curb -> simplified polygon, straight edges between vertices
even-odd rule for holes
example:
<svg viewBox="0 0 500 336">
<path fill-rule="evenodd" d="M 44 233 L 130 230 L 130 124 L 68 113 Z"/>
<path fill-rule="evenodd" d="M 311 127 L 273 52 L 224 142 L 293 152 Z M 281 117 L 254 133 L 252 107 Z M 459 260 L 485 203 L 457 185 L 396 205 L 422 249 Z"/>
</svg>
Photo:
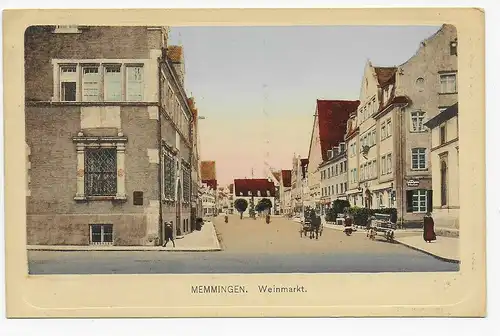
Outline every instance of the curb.
<svg viewBox="0 0 500 336">
<path fill-rule="evenodd" d="M 417 251 L 422 252 L 435 258 L 439 260 L 451 263 L 460 264 L 460 260 L 456 259 L 449 258 L 443 257 L 433 253 L 421 248 L 416 247 L 412 245 L 405 243 L 402 242 L 398 240 L 394 240 L 396 243 L 400 244 L 409 248 Z"/>
<path fill-rule="evenodd" d="M 212 228 L 213 230 L 212 235 L 213 239 L 216 243 L 217 247 L 214 251 L 220 251 L 222 250 L 221 243 L 219 240 L 219 236 L 215 225 L 212 221 Z"/>
</svg>

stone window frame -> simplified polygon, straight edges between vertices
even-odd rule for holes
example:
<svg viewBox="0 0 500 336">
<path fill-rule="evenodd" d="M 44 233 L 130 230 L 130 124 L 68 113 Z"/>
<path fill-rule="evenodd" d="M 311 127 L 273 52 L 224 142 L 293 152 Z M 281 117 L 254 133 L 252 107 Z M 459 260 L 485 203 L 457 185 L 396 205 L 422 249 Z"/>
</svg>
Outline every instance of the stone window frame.
<svg viewBox="0 0 500 336">
<path fill-rule="evenodd" d="M 115 232 L 113 224 L 107 223 L 93 223 L 89 224 L 89 245 L 114 245 L 115 233 Z M 92 228 L 97 226 L 100 226 L 100 231 L 101 241 L 99 242 L 94 242 L 92 239 L 93 235 L 92 234 Z M 110 226 L 111 228 L 111 241 L 102 241 L 105 239 L 103 239 L 105 234 L 104 231 L 104 227 L 106 226 Z"/>
<path fill-rule="evenodd" d="M 424 111 L 420 110 L 410 111 L 410 132 L 413 133 L 424 133 L 428 131 L 428 129 L 425 125 L 427 113 Z M 415 128 L 414 123 L 414 119 L 417 119 L 417 125 Z M 420 118 L 421 120 L 420 124 L 418 123 Z M 418 126 L 420 125 L 421 127 Z"/>
<path fill-rule="evenodd" d="M 392 152 L 386 154 L 386 174 L 391 174 L 392 172 Z"/>
<path fill-rule="evenodd" d="M 428 195 L 427 190 L 425 189 L 416 189 L 412 191 L 412 213 L 425 213 L 428 211 L 427 207 L 428 199 L 427 201 Z M 422 201 L 425 205 L 422 207 L 421 205 Z M 415 206 L 415 203 L 417 203 L 417 206 Z"/>
<path fill-rule="evenodd" d="M 73 199 L 76 201 L 124 201 L 127 199 L 125 182 L 125 174 L 126 170 L 125 159 L 125 151 L 128 140 L 119 130 L 118 136 L 101 137 L 85 136 L 80 131 L 77 137 L 73 137 L 73 141 L 76 145 L 77 160 L 76 181 L 76 194 Z M 91 196 L 86 194 L 85 181 L 85 150 L 93 148 L 111 148 L 116 150 L 117 187 L 115 195 L 103 196 Z"/>
<path fill-rule="evenodd" d="M 457 71 L 447 71 L 445 72 L 440 72 L 438 76 L 439 76 L 438 81 L 439 79 L 439 94 L 454 94 L 458 93 L 458 84 Z M 452 91 L 447 88 L 443 88 L 443 78 L 445 77 L 453 77 L 454 79 L 454 91 Z"/>
<path fill-rule="evenodd" d="M 67 102 L 72 103 L 76 102 L 89 103 L 100 103 L 111 102 L 115 103 L 134 102 L 146 102 L 145 93 L 147 78 L 146 65 L 149 59 L 52 59 L 53 73 L 53 91 L 52 102 Z M 96 101 L 89 101 L 83 100 L 83 69 L 87 67 L 97 67 L 99 76 L 99 99 Z M 106 98 L 105 72 L 106 68 L 115 68 L 120 66 L 121 80 L 121 100 L 110 100 Z M 127 89 L 128 85 L 127 74 L 127 68 L 138 67 L 142 68 L 142 82 L 141 91 L 142 99 L 138 100 L 134 100 L 128 99 Z M 61 74 L 65 68 L 75 68 L 75 76 L 74 80 L 76 84 L 76 95 L 75 100 L 63 100 L 61 94 Z"/>
<path fill-rule="evenodd" d="M 417 147 L 415 148 L 411 148 L 411 170 L 417 171 L 421 171 L 429 169 L 428 168 L 428 149 L 424 147 Z M 421 153 L 416 153 L 416 151 L 421 151 L 419 150 L 423 150 L 424 158 L 424 168 L 420 167 L 420 157 Z M 417 154 L 418 161 L 417 159 L 418 166 L 414 168 L 413 161 L 413 156 Z"/>
</svg>

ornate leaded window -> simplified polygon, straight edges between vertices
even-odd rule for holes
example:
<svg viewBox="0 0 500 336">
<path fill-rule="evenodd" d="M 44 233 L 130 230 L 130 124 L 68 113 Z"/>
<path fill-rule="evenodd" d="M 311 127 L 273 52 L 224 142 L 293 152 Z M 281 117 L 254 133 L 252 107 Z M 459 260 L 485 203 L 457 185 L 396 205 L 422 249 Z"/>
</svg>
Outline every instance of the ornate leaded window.
<svg viewBox="0 0 500 336">
<path fill-rule="evenodd" d="M 164 197 L 168 199 L 175 199 L 175 160 L 174 156 L 170 153 L 165 153 L 163 156 L 163 189 Z"/>
<path fill-rule="evenodd" d="M 182 170 L 183 178 L 183 201 L 185 202 L 189 202 L 190 196 L 191 185 L 190 178 L 190 171 L 188 167 L 184 166 L 183 167 L 183 172 Z"/>
<path fill-rule="evenodd" d="M 114 196 L 117 192 L 117 171 L 116 148 L 94 148 L 85 150 L 85 192 L 86 196 Z"/>
</svg>

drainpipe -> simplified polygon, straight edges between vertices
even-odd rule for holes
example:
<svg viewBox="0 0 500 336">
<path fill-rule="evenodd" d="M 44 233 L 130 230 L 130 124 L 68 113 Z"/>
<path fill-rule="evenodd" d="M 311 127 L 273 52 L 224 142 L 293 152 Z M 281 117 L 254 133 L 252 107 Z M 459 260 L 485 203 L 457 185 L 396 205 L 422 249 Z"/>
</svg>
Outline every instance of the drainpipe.
<svg viewBox="0 0 500 336">
<path fill-rule="evenodd" d="M 161 69 L 162 59 L 160 56 L 158 59 L 158 113 L 157 132 L 159 152 L 158 178 L 158 182 L 159 208 L 159 232 L 158 230 L 160 236 L 159 241 L 162 246 L 164 242 L 163 226 L 162 205 L 163 205 L 162 192 L 163 183 L 162 178 L 162 152 L 163 152 L 161 128 L 161 121 L 162 115 L 161 111 L 162 107 L 162 90 L 161 83 L 162 73 Z"/>
<path fill-rule="evenodd" d="M 401 185 L 401 228 L 403 228 L 405 207 L 404 200 L 405 195 L 404 190 L 404 183 L 405 167 L 404 162 L 406 161 L 406 157 L 404 156 L 406 153 L 403 145 L 403 141 L 406 141 L 406 128 L 404 124 L 403 116 L 403 112 L 405 108 L 410 104 L 406 103 L 400 107 L 399 119 L 400 143 L 400 169 L 401 179 L 400 177 Z"/>
</svg>

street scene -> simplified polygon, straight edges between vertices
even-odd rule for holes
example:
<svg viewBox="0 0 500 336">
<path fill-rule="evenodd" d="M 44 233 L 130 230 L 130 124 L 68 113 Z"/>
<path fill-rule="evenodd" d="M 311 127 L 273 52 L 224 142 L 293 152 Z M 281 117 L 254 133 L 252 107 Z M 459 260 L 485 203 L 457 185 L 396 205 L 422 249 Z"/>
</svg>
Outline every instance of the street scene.
<svg viewBox="0 0 500 336">
<path fill-rule="evenodd" d="M 25 34 L 26 220 L 29 274 L 126 274 L 457 272 L 460 266 L 459 194 L 458 39 L 454 25 L 434 26 L 322 26 L 244 27 L 94 26 L 77 25 L 28 27 Z"/>
<path fill-rule="evenodd" d="M 205 245 L 197 252 L 189 251 L 186 245 L 180 246 L 176 252 L 168 252 L 163 249 L 111 251 L 29 251 L 30 267 L 31 274 L 176 274 L 203 273 L 338 273 L 361 272 L 437 272 L 458 271 L 458 264 L 450 260 L 440 259 L 396 243 L 388 243 L 382 240 L 374 241 L 368 239 L 365 232 L 357 232 L 347 237 L 340 228 L 325 228 L 318 240 L 299 236 L 300 224 L 281 217 L 274 217 L 268 225 L 263 218 L 255 220 L 248 218 L 242 220 L 236 215 L 231 215 L 227 224 L 222 216 L 214 219 L 221 245 L 206 243 L 197 245 Z M 406 238 L 422 238 L 418 232 L 406 232 L 400 235 Z M 436 251 L 441 255 L 445 251 Z M 213 251 L 207 251 L 211 246 Z"/>
</svg>

